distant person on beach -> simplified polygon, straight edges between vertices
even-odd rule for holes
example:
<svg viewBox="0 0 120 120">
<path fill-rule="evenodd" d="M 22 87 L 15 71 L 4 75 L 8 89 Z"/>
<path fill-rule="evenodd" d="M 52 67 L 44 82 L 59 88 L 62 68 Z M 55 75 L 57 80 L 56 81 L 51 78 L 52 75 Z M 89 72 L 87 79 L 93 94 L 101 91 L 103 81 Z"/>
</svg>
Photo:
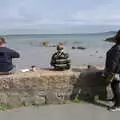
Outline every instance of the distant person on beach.
<svg viewBox="0 0 120 120">
<path fill-rule="evenodd" d="M 0 74 L 7 74 L 12 73 L 12 71 L 14 68 L 15 67 L 12 63 L 12 58 L 19 58 L 20 57 L 19 53 L 13 50 L 6 47 L 6 40 L 4 38 L 0 37 Z"/>
<path fill-rule="evenodd" d="M 111 84 L 111 86 L 114 96 L 111 100 L 112 101 L 115 103 L 114 106 L 110 107 L 110 110 L 114 111 L 119 110 L 120 110 L 120 31 L 118 31 L 117 35 L 115 37 L 116 44 L 107 52 L 106 57 L 106 61 L 105 72 L 105 76 L 107 77 Z"/>
<path fill-rule="evenodd" d="M 65 53 L 64 50 L 64 46 L 61 42 L 57 47 L 57 52 L 54 53 L 51 59 L 51 66 L 53 66 L 55 70 L 66 70 L 70 69 L 71 65 L 71 63 L 68 53 Z"/>
</svg>

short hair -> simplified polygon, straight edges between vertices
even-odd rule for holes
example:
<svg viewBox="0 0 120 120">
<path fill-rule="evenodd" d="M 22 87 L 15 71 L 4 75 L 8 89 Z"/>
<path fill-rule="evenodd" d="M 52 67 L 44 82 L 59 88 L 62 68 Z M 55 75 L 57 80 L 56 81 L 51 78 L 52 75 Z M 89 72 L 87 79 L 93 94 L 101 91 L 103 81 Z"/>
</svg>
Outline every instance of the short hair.
<svg viewBox="0 0 120 120">
<path fill-rule="evenodd" d="M 64 44 L 62 42 L 58 42 L 60 43 L 57 45 L 57 50 L 63 50 L 64 48 Z"/>
<path fill-rule="evenodd" d="M 2 37 L 0 37 L 0 45 L 7 43 L 6 42 L 6 40 Z"/>
</svg>

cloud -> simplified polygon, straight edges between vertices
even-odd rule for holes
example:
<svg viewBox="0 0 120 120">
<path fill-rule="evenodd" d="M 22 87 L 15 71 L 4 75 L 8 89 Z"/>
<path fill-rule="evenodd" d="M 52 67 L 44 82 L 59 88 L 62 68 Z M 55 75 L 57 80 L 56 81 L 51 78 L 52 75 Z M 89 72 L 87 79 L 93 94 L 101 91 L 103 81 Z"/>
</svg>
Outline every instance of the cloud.
<svg viewBox="0 0 120 120">
<path fill-rule="evenodd" d="M 11 29 L 18 28 L 35 28 L 37 29 L 41 27 L 44 27 L 49 29 L 52 26 L 57 29 L 58 24 L 59 25 L 63 27 L 65 26 L 94 25 L 120 25 L 120 11 L 119 4 L 120 4 L 119 0 L 86 0 L 82 1 L 78 0 L 4 0 L 0 0 L 0 16 L 1 14 L 0 23 L 0 29 L 8 29 L 13 28 Z"/>
<path fill-rule="evenodd" d="M 35 4 L 33 6 L 32 2 L 31 2 L 28 0 L 11 0 L 11 3 L 10 0 L 7 1 L 9 2 L 2 2 L 2 4 L 1 6 L 0 4 L 0 13 L 1 17 L 0 22 L 0 27 L 2 28 L 6 27 L 4 28 L 11 28 L 30 25 L 33 24 L 38 24 L 36 23 L 41 22 L 41 24 L 44 23 L 44 17 L 43 19 L 41 14 L 37 14 L 39 13 L 38 11 L 39 7 L 37 7 L 37 10 Z M 4 7 L 1 8 L 1 7 L 3 5 Z M 27 5 L 29 6 L 26 6 Z M 45 21 L 46 23 L 46 20 Z"/>
<path fill-rule="evenodd" d="M 116 5 L 111 3 L 111 4 L 104 5 L 100 6 L 97 8 L 89 10 L 79 11 L 77 12 L 73 15 L 71 20 L 67 20 L 70 22 L 74 24 L 90 25 L 120 25 L 120 9 L 118 5 L 116 3 Z"/>
</svg>

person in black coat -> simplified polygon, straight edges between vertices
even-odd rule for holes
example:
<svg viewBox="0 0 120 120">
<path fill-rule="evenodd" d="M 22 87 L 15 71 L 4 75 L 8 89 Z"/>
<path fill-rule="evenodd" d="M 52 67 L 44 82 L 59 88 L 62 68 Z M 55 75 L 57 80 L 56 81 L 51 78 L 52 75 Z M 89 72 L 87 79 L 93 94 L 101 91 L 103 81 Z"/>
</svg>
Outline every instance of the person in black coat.
<svg viewBox="0 0 120 120">
<path fill-rule="evenodd" d="M 20 57 L 19 53 L 13 50 L 6 47 L 5 48 L 6 44 L 6 40 L 4 38 L 0 37 L 0 73 L 4 73 L 2 74 L 7 73 L 8 73 L 13 70 L 14 66 L 15 67 L 12 63 L 12 59 L 15 58 L 19 58 Z"/>
<path fill-rule="evenodd" d="M 119 110 L 120 110 L 120 31 L 118 31 L 117 35 L 115 37 L 116 44 L 109 50 L 108 51 L 106 55 L 106 59 L 105 72 L 106 76 L 112 76 L 111 79 L 111 86 L 113 93 L 114 97 L 110 100 L 114 101 L 115 105 L 114 103 L 114 106 L 110 107 L 110 110 L 114 111 Z"/>
<path fill-rule="evenodd" d="M 71 65 L 71 63 L 68 53 L 66 53 L 65 54 L 63 45 L 58 45 L 57 48 L 57 52 L 55 52 L 52 56 L 51 61 L 50 65 L 51 63 L 51 66 L 53 66 L 55 70 L 65 70 L 70 69 Z"/>
</svg>

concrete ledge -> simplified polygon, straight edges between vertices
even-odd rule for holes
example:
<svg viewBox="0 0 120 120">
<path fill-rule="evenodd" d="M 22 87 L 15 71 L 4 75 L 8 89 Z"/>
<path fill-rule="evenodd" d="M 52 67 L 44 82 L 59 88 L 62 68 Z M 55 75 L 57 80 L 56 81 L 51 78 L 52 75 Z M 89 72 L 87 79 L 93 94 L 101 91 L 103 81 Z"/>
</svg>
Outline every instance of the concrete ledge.
<svg viewBox="0 0 120 120">
<path fill-rule="evenodd" d="M 0 76 L 0 106 L 18 107 L 21 106 L 39 105 L 44 104 L 60 104 L 65 103 L 69 100 L 73 99 L 77 96 L 78 96 L 84 99 L 94 99 L 94 97 L 98 94 L 101 99 L 105 99 L 106 95 L 106 87 L 103 79 L 100 74 L 101 71 L 92 71 L 90 70 L 86 72 L 85 71 L 80 73 L 81 72 L 69 71 L 64 71 L 60 72 L 58 71 L 40 70 L 42 71 L 35 72 L 17 73 L 13 75 L 5 76 Z"/>
</svg>

